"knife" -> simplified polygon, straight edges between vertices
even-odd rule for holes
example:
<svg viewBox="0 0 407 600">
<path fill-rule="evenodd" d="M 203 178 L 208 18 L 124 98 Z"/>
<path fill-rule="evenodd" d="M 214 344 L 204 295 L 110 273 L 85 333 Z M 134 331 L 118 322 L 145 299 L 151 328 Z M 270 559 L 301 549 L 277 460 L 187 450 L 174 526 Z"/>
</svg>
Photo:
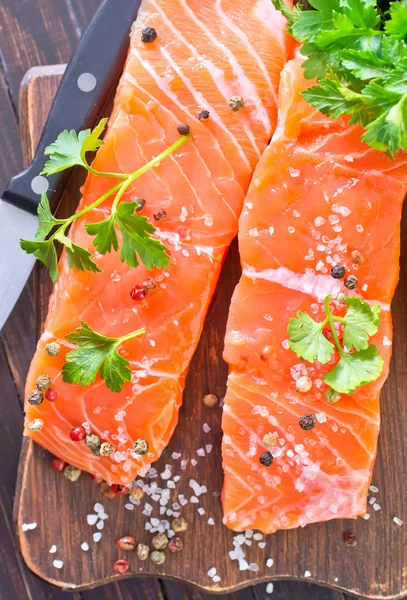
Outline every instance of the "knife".
<svg viewBox="0 0 407 600">
<path fill-rule="evenodd" d="M 62 130 L 82 130 L 96 125 L 110 94 L 122 71 L 129 45 L 129 35 L 132 24 L 136 18 L 142 0 L 104 0 L 81 40 L 66 70 L 49 115 L 32 164 L 23 172 L 11 179 L 0 201 L 0 331 L 18 299 L 35 263 L 35 257 L 27 254 L 20 248 L 20 238 L 33 239 L 38 226 L 37 209 L 43 190 L 50 190 L 49 198 L 52 211 L 56 209 L 72 173 L 62 172 L 47 178 L 40 176 L 46 161 L 44 154 L 46 147 L 55 141 Z"/>
</svg>

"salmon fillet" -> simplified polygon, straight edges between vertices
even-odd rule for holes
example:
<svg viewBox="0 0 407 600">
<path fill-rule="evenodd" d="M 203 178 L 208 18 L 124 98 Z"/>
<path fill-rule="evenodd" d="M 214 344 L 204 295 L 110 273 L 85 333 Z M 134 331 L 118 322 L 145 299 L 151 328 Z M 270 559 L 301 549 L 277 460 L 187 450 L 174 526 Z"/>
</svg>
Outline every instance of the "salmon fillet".
<svg viewBox="0 0 407 600">
<path fill-rule="evenodd" d="M 281 78 L 279 122 L 273 140 L 257 166 L 239 223 L 239 241 L 243 274 L 233 296 L 226 335 L 225 358 L 231 367 L 223 417 L 223 464 L 225 475 L 223 494 L 224 521 L 227 526 L 238 531 L 255 528 L 268 533 L 335 518 L 353 518 L 366 512 L 366 498 L 376 454 L 380 420 L 379 395 L 389 371 L 392 333 L 390 305 L 399 276 L 400 222 L 407 178 L 406 154 L 399 154 L 394 162 L 361 142 L 361 129 L 357 126 L 350 127 L 344 119 L 332 121 L 308 105 L 299 93 L 311 83 L 303 79 L 300 57 L 287 64 Z M 380 330 L 371 339 L 384 359 L 385 367 L 379 379 L 332 404 L 325 399 L 323 376 L 338 360 L 338 354 L 328 365 L 303 361 L 288 348 L 287 326 L 290 318 L 302 310 L 319 322 L 325 317 L 322 300 L 330 293 L 335 297 L 340 292 L 359 295 L 370 303 L 377 302 L 382 306 Z M 337 263 L 360 280 L 357 289 L 352 292 L 345 288 L 342 280 L 333 279 L 330 270 Z M 308 393 L 296 392 L 296 380 L 303 375 L 310 377 L 314 386 Z M 305 432 L 298 424 L 303 414 L 316 415 L 316 428 Z M 258 459 L 264 451 L 270 451 L 274 459 L 270 467 L 263 466 Z M 267 448 L 262 438 L 271 432 L 277 444 Z M 355 261 L 355 250 L 363 262 Z"/>
<path fill-rule="evenodd" d="M 176 126 L 183 121 L 191 126 L 192 140 L 134 183 L 124 197 L 124 202 L 135 196 L 147 200 L 142 214 L 152 220 L 155 212 L 164 208 L 169 218 L 158 223 L 157 236 L 168 246 L 173 261 L 169 269 L 148 271 L 142 266 L 132 269 L 121 263 L 117 253 L 93 256 L 103 274 L 69 270 L 65 253 L 60 260 L 60 276 L 51 297 L 48 318 L 28 375 L 26 393 L 33 391 L 38 376 L 48 374 L 59 397 L 54 404 L 45 400 L 38 406 L 27 405 L 25 434 L 68 463 L 116 484 L 127 484 L 159 457 L 169 440 L 177 421 L 187 369 L 199 339 L 205 317 L 227 249 L 237 230 L 237 224 L 253 171 L 276 126 L 279 76 L 287 58 L 285 21 L 268 0 L 144 0 L 131 35 L 131 46 L 105 139 L 93 165 L 98 171 L 132 173 L 179 139 Z M 132 363 L 133 377 L 120 394 L 109 391 L 100 379 L 86 389 L 62 382 L 61 373 L 66 352 L 73 348 L 64 338 L 80 325 L 81 319 L 107 337 L 120 337 L 145 326 L 147 335 L 128 342 L 121 353 Z M 69 236 L 75 243 L 95 252 L 85 224 L 101 221 L 109 215 L 112 199 L 74 223 Z M 96 458 L 84 443 L 70 440 L 70 430 L 80 425 L 116 447 L 113 456 Z M 112 186 L 111 180 L 89 176 L 84 187 L 80 209 L 92 203 Z M 141 302 L 131 300 L 130 291 L 151 277 L 157 288 Z M 159 37 L 151 44 L 141 43 L 141 30 L 154 26 Z M 147 440 L 150 451 L 144 456 L 134 456 L 133 445 L 140 438 Z M 45 344 L 57 340 L 63 348 L 58 358 L 46 356 Z M 245 107 L 235 112 L 228 106 L 232 96 L 242 96 Z M 38 418 L 45 422 L 41 430 L 33 433 L 27 424 Z M 200 122 L 197 117 L 202 109 L 210 111 L 210 119 Z"/>
</svg>

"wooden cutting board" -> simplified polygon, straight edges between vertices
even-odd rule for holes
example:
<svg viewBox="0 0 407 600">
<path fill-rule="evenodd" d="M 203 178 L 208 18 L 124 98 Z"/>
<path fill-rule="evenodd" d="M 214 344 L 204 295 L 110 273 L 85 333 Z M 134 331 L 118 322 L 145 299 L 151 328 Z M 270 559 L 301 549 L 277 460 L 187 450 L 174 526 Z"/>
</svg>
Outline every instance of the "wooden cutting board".
<svg viewBox="0 0 407 600">
<path fill-rule="evenodd" d="M 373 493 L 382 509 L 376 512 L 369 506 L 370 520 L 334 521 L 267 536 L 265 549 L 259 548 L 257 540 L 245 548 L 247 562 L 259 565 L 259 571 L 240 571 L 228 554 L 233 548 L 233 533 L 223 526 L 219 493 L 222 486 L 220 408 L 209 409 L 202 404 L 202 397 L 209 392 L 224 396 L 228 369 L 222 360 L 223 339 L 230 298 L 240 272 L 237 246 L 234 242 L 225 264 L 200 342 L 189 372 L 179 424 L 168 449 L 155 466 L 160 474 L 168 464 L 181 478 L 175 491 L 189 498 L 193 493 L 189 486 L 191 478 L 207 486 L 208 492 L 200 497 L 200 504 L 187 504 L 181 512 L 190 524 L 183 536 L 184 552 L 168 556 L 165 565 L 157 566 L 150 561 L 142 563 L 134 553 L 126 554 L 117 549 L 115 540 L 124 535 L 133 535 L 137 540 L 148 544 L 151 536 L 145 529 L 147 517 L 142 514 L 143 504 L 132 511 L 125 508 L 128 499 L 122 496 L 109 501 L 85 473 L 74 485 L 50 468 L 50 455 L 33 442 L 23 441 L 15 508 L 15 519 L 22 553 L 27 564 L 39 576 L 64 589 L 81 589 L 97 586 L 121 577 L 112 568 L 118 558 L 128 558 L 131 566 L 126 576 L 155 575 L 177 578 L 213 592 L 231 591 L 261 581 L 285 578 L 304 579 L 370 598 L 398 598 L 407 593 L 407 370 L 406 353 L 407 331 L 407 268 L 403 269 L 393 306 L 393 314 L 396 328 L 391 374 L 382 395 L 382 428 L 374 480 L 379 492 Z M 20 108 L 24 153 L 27 162 L 31 159 L 63 71 L 63 66 L 31 69 L 22 84 Z M 38 332 L 45 318 L 51 286 L 47 273 L 38 267 L 36 276 Z M 95 543 L 92 536 L 96 528 L 87 524 L 87 514 L 92 514 L 95 502 L 102 502 L 109 517 L 105 522 L 101 541 Z M 62 214 L 73 211 L 78 199 L 78 180 L 63 198 Z M 356 547 L 346 547 L 342 536 L 347 532 L 355 533 L 358 543 Z M 407 224 L 404 218 L 402 264 L 407 265 Z M 215 566 L 221 582 L 215 584 L 207 574 Z M 197 455 L 196 450 L 213 445 L 212 451 L 204 457 Z M 23 531 L 22 525 L 37 523 L 36 529 Z M 404 521 L 403 527 L 392 522 L 395 515 Z M 180 470 L 181 459 L 188 459 L 186 470 Z M 54 567 L 54 559 L 63 561 L 62 569 Z M 83 542 L 89 543 L 89 551 L 80 550 Z M 274 566 L 266 567 L 267 558 L 273 558 Z M 212 429 L 206 434 L 202 427 L 205 422 Z M 180 459 L 171 458 L 174 452 L 183 453 Z M 198 515 L 197 506 L 204 508 L 206 514 Z M 48 552 L 54 544 L 57 548 L 56 554 Z M 159 478 L 154 480 L 165 487 L 165 482 Z M 212 517 L 214 525 L 207 523 Z M 154 516 L 159 516 L 155 507 Z"/>
</svg>

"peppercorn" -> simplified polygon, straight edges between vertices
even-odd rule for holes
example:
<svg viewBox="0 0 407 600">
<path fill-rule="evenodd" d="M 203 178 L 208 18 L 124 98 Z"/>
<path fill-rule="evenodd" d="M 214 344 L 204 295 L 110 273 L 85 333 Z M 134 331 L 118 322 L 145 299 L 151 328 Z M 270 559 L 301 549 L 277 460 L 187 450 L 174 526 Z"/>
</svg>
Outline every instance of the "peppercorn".
<svg viewBox="0 0 407 600">
<path fill-rule="evenodd" d="M 326 400 L 330 403 L 335 403 L 339 401 L 341 397 L 340 393 L 336 391 L 331 388 L 327 388 L 325 392 L 325 394 Z"/>
<path fill-rule="evenodd" d="M 159 221 L 163 220 L 167 218 L 167 211 L 164 209 L 159 209 L 159 210 L 155 212 L 153 216 L 155 221 Z"/>
<path fill-rule="evenodd" d="M 329 340 L 331 340 L 333 336 L 332 337 L 332 332 L 330 328 L 331 327 L 324 327 L 322 332 L 325 337 Z"/>
<path fill-rule="evenodd" d="M 134 550 L 136 547 L 136 543 L 134 538 L 130 536 L 124 536 L 117 541 L 117 545 L 121 550 L 130 551 Z"/>
<path fill-rule="evenodd" d="M 186 530 L 188 526 L 188 522 L 182 517 L 178 518 L 176 518 L 172 520 L 171 527 L 173 531 L 177 533 L 186 531 Z"/>
<path fill-rule="evenodd" d="M 145 290 L 144 286 L 139 285 L 135 285 L 132 289 L 130 293 L 131 298 L 136 301 L 139 301 L 144 300 L 147 294 L 146 290 Z"/>
<path fill-rule="evenodd" d="M 199 113 L 198 118 L 200 120 L 206 120 L 210 117 L 210 113 L 209 111 L 204 109 Z"/>
<path fill-rule="evenodd" d="M 95 474 L 90 474 L 91 479 L 97 484 L 99 485 L 100 484 L 103 482 L 103 477 L 101 475 Z"/>
<path fill-rule="evenodd" d="M 302 376 L 297 380 L 296 381 L 296 390 L 299 392 L 305 393 L 311 390 L 312 386 L 312 380 L 307 376 Z"/>
<path fill-rule="evenodd" d="M 145 494 L 143 490 L 138 486 L 137 486 L 130 488 L 129 496 L 134 499 L 139 501 L 143 498 Z"/>
<path fill-rule="evenodd" d="M 355 547 L 357 544 L 357 540 L 356 536 L 352 533 L 346 533 L 344 536 L 344 540 L 347 546 L 351 547 Z"/>
<path fill-rule="evenodd" d="M 96 434 L 88 434 L 87 436 L 86 434 L 86 438 L 85 442 L 87 446 L 92 452 L 96 451 L 100 451 L 101 441 L 100 437 Z"/>
<path fill-rule="evenodd" d="M 31 431 L 35 432 L 39 432 L 42 428 L 44 424 L 43 420 L 38 418 L 36 419 L 35 419 L 28 424 L 28 427 Z"/>
<path fill-rule="evenodd" d="M 355 251 L 352 251 L 351 256 L 352 262 L 356 265 L 358 265 L 364 262 L 365 260 L 365 258 L 361 252 L 357 250 L 353 250 Z"/>
<path fill-rule="evenodd" d="M 344 284 L 347 289 L 352 290 L 356 288 L 358 284 L 358 279 L 357 277 L 353 275 L 350 275 L 345 279 Z"/>
<path fill-rule="evenodd" d="M 208 394 L 204 396 L 203 401 L 204 405 L 208 407 L 213 408 L 218 404 L 218 399 L 216 395 L 214 394 Z"/>
<path fill-rule="evenodd" d="M 137 455 L 141 456 L 147 454 L 149 447 L 148 443 L 145 439 L 141 438 L 140 438 L 135 441 L 134 446 L 134 451 Z"/>
<path fill-rule="evenodd" d="M 151 27 L 146 27 L 148 28 L 143 29 L 141 33 L 141 41 L 145 43 L 150 43 L 154 42 L 157 37 L 157 33 L 155 29 Z"/>
<path fill-rule="evenodd" d="M 146 200 L 142 198 L 138 197 L 131 197 L 130 201 L 132 202 L 136 202 L 137 204 L 136 213 L 141 212 L 144 207 L 146 204 Z"/>
<path fill-rule="evenodd" d="M 265 451 L 267 452 L 262 453 L 259 459 L 261 465 L 268 467 L 272 465 L 273 461 L 273 457 L 271 453 L 269 451 Z"/>
<path fill-rule="evenodd" d="M 346 270 L 344 266 L 340 265 L 335 265 L 337 266 L 332 267 L 331 272 L 332 277 L 335 279 L 340 279 L 344 277 Z"/>
<path fill-rule="evenodd" d="M 42 375 L 38 377 L 36 382 L 36 386 L 39 391 L 44 392 L 50 388 L 51 384 L 51 380 L 49 376 L 47 375 Z"/>
<path fill-rule="evenodd" d="M 56 457 L 54 457 L 51 461 L 51 466 L 54 471 L 61 472 L 64 470 L 67 465 L 67 463 L 60 459 Z"/>
<path fill-rule="evenodd" d="M 83 472 L 79 469 L 71 465 L 67 465 L 64 470 L 64 475 L 69 481 L 74 482 L 78 480 L 82 473 Z"/>
<path fill-rule="evenodd" d="M 115 498 L 116 494 L 112 487 L 104 481 L 100 484 L 100 490 L 101 492 L 106 498 L 111 499 Z"/>
<path fill-rule="evenodd" d="M 170 541 L 168 545 L 168 547 L 169 551 L 173 553 L 182 551 L 184 546 L 183 541 L 179 536 L 174 536 Z"/>
<path fill-rule="evenodd" d="M 147 560 L 148 556 L 149 556 L 150 550 L 148 546 L 144 544 L 140 543 L 139 543 L 137 547 L 137 555 L 139 559 L 143 561 Z"/>
<path fill-rule="evenodd" d="M 39 405 L 43 402 L 44 398 L 43 394 L 38 390 L 34 390 L 28 395 L 27 399 L 28 403 L 34 406 L 38 406 Z"/>
<path fill-rule="evenodd" d="M 165 561 L 166 557 L 164 552 L 155 550 L 151 554 L 151 561 L 158 565 L 162 565 Z"/>
<path fill-rule="evenodd" d="M 143 288 L 146 293 L 148 293 L 153 291 L 156 289 L 156 285 L 152 279 L 150 277 L 150 279 L 144 282 L 143 284 Z"/>
<path fill-rule="evenodd" d="M 315 419 L 314 415 L 310 414 L 305 414 L 303 415 L 302 415 L 299 421 L 299 424 L 302 429 L 306 431 L 313 429 L 315 426 Z"/>
<path fill-rule="evenodd" d="M 269 432 L 270 433 L 265 434 L 263 438 L 263 443 L 268 447 L 274 447 L 277 443 L 277 437 L 276 435 Z"/>
<path fill-rule="evenodd" d="M 232 110 L 236 112 L 244 107 L 244 101 L 242 97 L 238 96 L 233 96 L 229 101 L 229 106 Z"/>
<path fill-rule="evenodd" d="M 75 427 L 71 430 L 70 435 L 71 440 L 76 442 L 83 441 L 86 437 L 86 432 L 83 426 L 79 426 Z"/>
<path fill-rule="evenodd" d="M 113 445 L 111 443 L 107 442 L 103 442 L 99 448 L 100 456 L 105 457 L 111 456 L 113 453 L 115 449 Z"/>
<path fill-rule="evenodd" d="M 47 344 L 45 348 L 46 354 L 49 356 L 56 357 L 60 353 L 61 347 L 59 343 L 55 342 L 50 342 L 52 343 Z"/>
<path fill-rule="evenodd" d="M 126 573 L 128 571 L 129 567 L 129 563 L 127 560 L 123 559 L 118 559 L 114 564 L 114 570 L 119 573 L 122 574 Z"/>
<path fill-rule="evenodd" d="M 169 540 L 168 539 L 167 535 L 164 533 L 159 533 L 153 537 L 151 542 L 154 549 L 159 550 L 164 550 L 168 545 Z"/>
<path fill-rule="evenodd" d="M 177 127 L 177 130 L 180 135 L 188 135 L 190 132 L 190 128 L 188 124 L 184 123 L 180 123 Z"/>
<path fill-rule="evenodd" d="M 346 297 L 345 293 L 341 292 L 339 292 L 336 299 L 337 299 L 338 302 L 342 302 L 344 301 Z"/>
<path fill-rule="evenodd" d="M 58 397 L 58 393 L 57 391 L 53 389 L 48 389 L 45 394 L 45 398 L 50 402 L 54 402 L 56 401 Z"/>
</svg>

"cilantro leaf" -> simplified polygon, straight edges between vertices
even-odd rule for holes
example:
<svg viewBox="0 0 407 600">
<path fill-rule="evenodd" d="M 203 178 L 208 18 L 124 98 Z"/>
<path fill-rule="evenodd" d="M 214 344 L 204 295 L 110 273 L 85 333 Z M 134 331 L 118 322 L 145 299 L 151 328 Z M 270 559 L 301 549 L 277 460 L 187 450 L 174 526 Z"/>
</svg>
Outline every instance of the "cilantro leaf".
<svg viewBox="0 0 407 600">
<path fill-rule="evenodd" d="M 58 268 L 58 260 L 56 250 L 52 240 L 42 241 L 20 240 L 20 246 L 27 254 L 32 254 L 46 266 L 49 270 L 51 279 L 54 283 L 57 281 L 59 273 Z"/>
<path fill-rule="evenodd" d="M 102 335 L 93 330 L 86 322 L 82 321 L 80 328 L 67 335 L 67 340 L 78 347 L 66 354 L 62 374 L 63 381 L 67 383 L 79 384 L 85 388 L 96 381 L 99 372 L 107 387 L 114 392 L 120 392 L 126 382 L 131 381 L 130 362 L 118 354 L 117 349 L 122 343 L 145 332 L 145 330 L 140 330 L 121 338 L 110 338 Z"/>
<path fill-rule="evenodd" d="M 47 193 L 43 191 L 40 203 L 37 210 L 39 222 L 37 231 L 35 235 L 35 240 L 39 241 L 44 240 L 51 231 L 60 221 L 58 220 L 52 215 L 48 198 Z"/>
<path fill-rule="evenodd" d="M 161 268 L 169 266 L 170 262 L 170 258 L 167 252 L 167 248 L 161 242 L 149 236 L 155 232 L 155 227 L 145 218 L 135 214 L 138 206 L 138 202 L 122 202 L 118 207 L 115 217 L 115 220 L 122 234 L 121 260 L 131 267 L 136 267 L 139 263 L 138 256 L 149 270 L 154 267 Z"/>
<path fill-rule="evenodd" d="M 315 321 L 305 312 L 299 311 L 296 318 L 291 318 L 288 325 L 289 345 L 290 349 L 296 353 L 300 357 L 310 362 L 314 362 L 315 359 L 324 364 L 330 360 L 334 351 L 334 347 L 332 343 L 328 341 L 322 332 L 323 325 Z"/>
<path fill-rule="evenodd" d="M 94 130 L 89 129 L 82 131 L 77 134 L 74 130 L 70 131 L 66 130 L 60 134 L 55 142 L 46 148 L 45 155 L 51 157 L 46 163 L 42 174 L 48 176 L 70 168 L 74 166 L 82 166 L 87 168 L 85 154 L 91 151 L 95 151 L 104 144 L 100 138 L 107 124 L 107 119 L 102 119 Z"/>
<path fill-rule="evenodd" d="M 384 366 L 383 358 L 378 354 L 376 345 L 370 345 L 367 349 L 352 353 L 344 353 L 336 366 L 330 371 L 324 375 L 324 380 L 326 384 L 339 393 L 351 394 L 359 387 L 375 381 L 380 375 Z"/>
<path fill-rule="evenodd" d="M 347 349 L 363 350 L 369 347 L 368 338 L 377 333 L 379 327 L 380 317 L 380 308 L 377 304 L 371 307 L 367 302 L 357 297 L 348 297 L 343 301 L 347 306 L 347 311 L 344 320 L 344 333 L 343 342 Z"/>
<path fill-rule="evenodd" d="M 98 252 L 102 254 L 110 253 L 112 250 L 117 251 L 119 247 L 119 244 L 116 232 L 114 215 L 104 221 L 88 224 L 85 226 L 88 234 L 92 236 L 96 236 L 93 242 L 93 244 Z"/>
</svg>

